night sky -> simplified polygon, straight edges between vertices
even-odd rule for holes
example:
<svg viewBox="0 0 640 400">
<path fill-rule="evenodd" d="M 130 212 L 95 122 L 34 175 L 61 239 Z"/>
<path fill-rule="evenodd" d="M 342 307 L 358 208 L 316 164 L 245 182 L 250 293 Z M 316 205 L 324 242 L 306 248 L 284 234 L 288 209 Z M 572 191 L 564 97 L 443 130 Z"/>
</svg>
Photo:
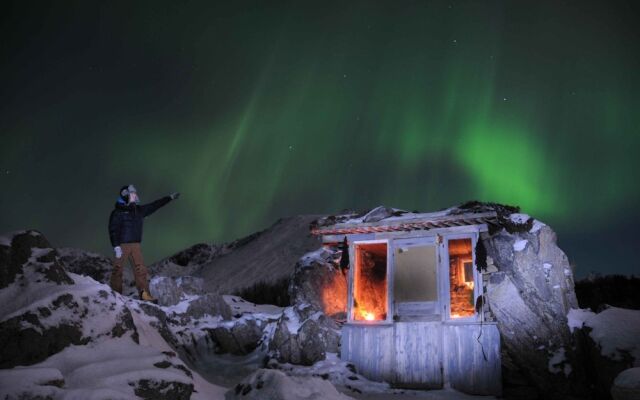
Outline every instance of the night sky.
<svg viewBox="0 0 640 400">
<path fill-rule="evenodd" d="M 149 263 L 199 241 L 228 241 L 266 227 L 282 216 L 370 208 L 381 204 L 410 210 L 433 211 L 473 199 L 513 204 L 552 226 L 580 277 L 590 272 L 639 274 L 640 176 L 640 2 L 592 1 L 371 1 L 211 2 L 4 2 L 0 14 L 0 232 L 31 227 L 42 231 L 54 245 L 79 247 L 111 255 L 106 224 L 121 185 L 134 183 L 144 203 L 176 190 L 183 196 L 146 220 L 143 250 Z"/>
</svg>

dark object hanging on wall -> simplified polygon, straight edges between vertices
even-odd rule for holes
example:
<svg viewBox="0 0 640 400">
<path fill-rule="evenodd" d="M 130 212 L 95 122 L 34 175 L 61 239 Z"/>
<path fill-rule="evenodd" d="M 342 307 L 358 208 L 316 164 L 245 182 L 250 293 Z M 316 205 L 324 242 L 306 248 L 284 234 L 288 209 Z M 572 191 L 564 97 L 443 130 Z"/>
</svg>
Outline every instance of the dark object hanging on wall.
<svg viewBox="0 0 640 400">
<path fill-rule="evenodd" d="M 340 266 L 341 270 L 348 270 L 350 262 L 349 257 L 349 248 L 347 238 L 345 235 L 342 245 L 341 244 L 340 248 L 342 251 L 342 253 L 340 261 Z"/>
</svg>

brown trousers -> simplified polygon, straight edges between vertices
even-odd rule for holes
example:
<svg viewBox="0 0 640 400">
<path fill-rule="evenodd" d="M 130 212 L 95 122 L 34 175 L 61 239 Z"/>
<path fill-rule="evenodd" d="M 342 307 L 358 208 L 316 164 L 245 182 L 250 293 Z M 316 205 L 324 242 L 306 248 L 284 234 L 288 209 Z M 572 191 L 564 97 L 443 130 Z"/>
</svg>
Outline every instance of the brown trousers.
<svg viewBox="0 0 640 400">
<path fill-rule="evenodd" d="M 147 274 L 147 270 L 144 265 L 142 255 L 140 243 L 124 243 L 120 245 L 122 252 L 122 256 L 119 258 L 115 258 L 112 272 L 110 285 L 113 290 L 122 293 L 123 279 L 123 268 L 126 260 L 130 260 L 134 267 L 134 273 L 136 286 L 139 291 L 145 290 L 149 293 Z"/>
</svg>

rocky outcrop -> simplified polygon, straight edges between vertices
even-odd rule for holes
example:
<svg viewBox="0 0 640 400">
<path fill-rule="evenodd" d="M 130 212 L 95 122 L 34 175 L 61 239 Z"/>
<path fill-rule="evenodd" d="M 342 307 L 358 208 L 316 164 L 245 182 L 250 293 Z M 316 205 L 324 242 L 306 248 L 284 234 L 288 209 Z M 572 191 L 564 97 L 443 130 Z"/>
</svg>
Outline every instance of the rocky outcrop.
<svg viewBox="0 0 640 400">
<path fill-rule="evenodd" d="M 306 365 L 311 365 L 318 361 L 325 359 L 327 352 L 338 352 L 339 348 L 340 334 L 337 326 L 333 320 L 329 318 L 322 312 L 307 304 L 302 304 L 286 308 L 279 320 L 269 348 L 278 362 Z"/>
<path fill-rule="evenodd" d="M 308 304 L 317 310 L 321 310 L 328 316 L 341 319 L 346 319 L 347 287 L 346 271 L 342 271 L 338 266 L 341 252 L 323 247 L 313 252 L 305 254 L 296 264 L 289 288 L 289 296 L 293 304 Z"/>
<path fill-rule="evenodd" d="M 104 398 L 187 399 L 197 390 L 220 390 L 200 379 L 172 352 L 180 344 L 171 328 L 174 321 L 158 306 L 140 302 L 113 292 L 109 287 L 89 277 L 67 272 L 59 260 L 58 253 L 38 231 L 15 232 L 0 238 L 0 343 L 0 399 L 40 399 L 87 398 L 97 391 Z"/>
<path fill-rule="evenodd" d="M 263 335 L 264 324 L 259 320 L 248 317 L 242 319 L 221 324 L 209 330 L 211 336 L 218 347 L 217 350 L 222 353 L 230 353 L 236 355 L 243 355 L 248 354 L 257 348 L 261 342 Z"/>
<path fill-rule="evenodd" d="M 302 399 L 313 400 L 346 400 L 351 398 L 343 394 L 339 393 L 336 389 L 329 381 L 318 378 L 306 377 L 304 378 L 288 376 L 281 371 L 275 370 L 260 369 L 247 377 L 226 393 L 225 400 L 243 399 L 296 400 Z"/>
<path fill-rule="evenodd" d="M 486 301 L 498 324 L 502 339 L 503 348 L 529 381 L 548 398 L 564 398 L 569 395 L 584 395 L 584 374 L 573 350 L 574 346 L 567 324 L 567 314 L 571 308 L 577 308 L 572 271 L 566 256 L 558 246 L 555 232 L 549 227 L 523 214 L 512 214 L 503 220 L 503 228 L 495 232 L 481 234 L 481 241 L 486 251 L 486 260 L 478 260 L 479 265 L 486 265 Z"/>
<path fill-rule="evenodd" d="M 18 365 L 29 365 L 39 362 L 69 346 L 86 344 L 103 336 L 120 337 L 127 334 L 137 341 L 137 333 L 129 310 L 107 288 L 101 287 L 88 278 L 77 276 L 73 279 L 64 269 L 58 260 L 56 251 L 38 231 L 28 231 L 9 235 L 9 246 L 1 245 L 0 270 L 4 271 L 3 276 L 4 286 L 0 292 L 0 342 L 4 343 L 0 350 L 0 368 L 8 368 Z"/>
<path fill-rule="evenodd" d="M 203 283 L 203 279 L 190 276 L 175 277 L 157 276 L 150 279 L 149 286 L 150 291 L 162 306 L 168 306 L 175 305 L 189 296 L 195 296 L 204 295 Z"/>
<path fill-rule="evenodd" d="M 23 287 L 28 281 L 47 282 L 54 283 L 58 285 L 73 284 L 73 280 L 67 275 L 63 267 L 57 259 L 57 253 L 51 246 L 48 241 L 40 232 L 33 230 L 28 230 L 7 235 L 0 240 L 0 289 L 4 289 L 18 280 L 18 285 Z"/>
</svg>

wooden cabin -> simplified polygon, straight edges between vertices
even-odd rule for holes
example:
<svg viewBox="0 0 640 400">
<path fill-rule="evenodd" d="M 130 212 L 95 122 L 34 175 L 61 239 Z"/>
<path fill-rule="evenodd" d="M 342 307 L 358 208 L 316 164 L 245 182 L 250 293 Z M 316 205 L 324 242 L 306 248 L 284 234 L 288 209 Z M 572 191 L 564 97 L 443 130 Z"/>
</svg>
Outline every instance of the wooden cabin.
<svg viewBox="0 0 640 400">
<path fill-rule="evenodd" d="M 347 319 L 342 329 L 341 358 L 355 365 L 359 373 L 372 380 L 385 381 L 396 387 L 432 389 L 450 387 L 469 394 L 501 395 L 500 335 L 495 322 L 483 304 L 482 295 L 486 288 L 482 274 L 476 267 L 476 247 L 480 234 L 496 221 L 496 212 L 457 214 L 446 211 L 422 214 L 406 213 L 366 223 L 367 218 L 353 218 L 312 229 L 313 234 L 321 235 L 325 245 L 341 243 L 346 236 L 349 254 Z"/>
</svg>

